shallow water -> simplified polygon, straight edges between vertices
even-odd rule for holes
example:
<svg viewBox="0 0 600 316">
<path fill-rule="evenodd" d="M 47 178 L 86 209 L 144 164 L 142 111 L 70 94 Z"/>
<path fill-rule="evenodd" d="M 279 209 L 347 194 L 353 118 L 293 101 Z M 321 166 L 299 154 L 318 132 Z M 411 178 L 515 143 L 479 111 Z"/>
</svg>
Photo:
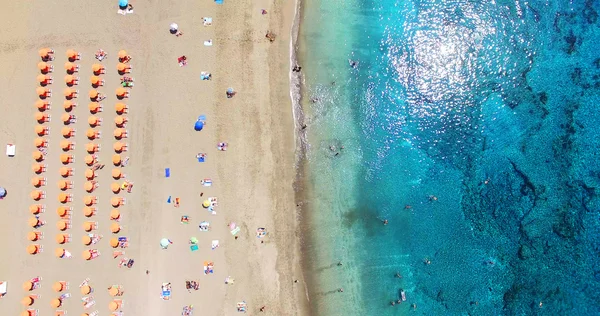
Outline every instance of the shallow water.
<svg viewBox="0 0 600 316">
<path fill-rule="evenodd" d="M 309 143 L 308 160 L 311 221 L 315 229 L 306 251 L 313 259 L 308 268 L 312 281 L 311 301 L 318 315 L 400 315 L 412 310 L 426 315 L 457 314 L 495 315 L 556 314 L 587 315 L 600 314 L 599 203 L 595 188 L 600 187 L 600 167 L 597 161 L 598 143 L 600 68 L 598 1 L 395 1 L 307 1 L 301 34 L 301 61 L 306 78 L 304 100 L 308 115 Z M 391 307 L 389 301 L 398 299 L 399 288 L 406 292 L 407 302 Z M 351 68 L 347 59 L 357 60 L 357 68 Z"/>
</svg>

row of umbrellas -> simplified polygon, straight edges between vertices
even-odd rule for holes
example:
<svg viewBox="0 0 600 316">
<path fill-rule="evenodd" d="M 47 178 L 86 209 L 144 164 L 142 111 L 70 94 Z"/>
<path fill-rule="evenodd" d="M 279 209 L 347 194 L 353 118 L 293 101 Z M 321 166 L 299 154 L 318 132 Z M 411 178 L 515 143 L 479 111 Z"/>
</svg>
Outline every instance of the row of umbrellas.
<svg viewBox="0 0 600 316">
<path fill-rule="evenodd" d="M 62 191 L 57 198 L 61 205 L 56 211 L 60 219 L 56 226 L 61 232 L 55 238 L 56 242 L 61 245 L 71 241 L 71 234 L 63 233 L 71 227 L 72 207 L 66 205 L 73 200 L 73 196 L 67 191 L 73 188 L 73 182 L 69 179 L 73 174 L 73 168 L 69 166 L 75 161 L 71 152 L 76 147 L 72 139 L 77 131 L 70 126 L 78 119 L 71 112 L 76 105 L 72 100 L 78 96 L 78 91 L 70 88 L 79 84 L 79 78 L 73 75 L 79 71 L 79 66 L 72 63 L 80 59 L 81 55 L 71 49 L 67 53 L 69 61 L 65 66 L 67 73 L 64 83 L 68 86 L 64 93 L 66 100 L 63 105 L 65 112 L 61 117 L 64 126 L 61 131 L 64 138 L 59 144 L 63 152 L 59 158 L 64 166 L 60 168 L 61 179 L 57 184 Z M 39 137 L 34 142 L 37 149 L 32 155 L 35 162 L 33 169 L 36 175 L 31 182 L 36 189 L 30 195 L 36 202 L 46 198 L 45 191 L 38 190 L 47 184 L 46 178 L 39 176 L 46 171 L 46 165 L 42 164 L 45 158 L 48 141 L 42 137 L 48 135 L 50 130 L 45 124 L 51 121 L 51 115 L 45 111 L 51 110 L 51 103 L 46 99 L 51 96 L 51 91 L 45 87 L 54 81 L 49 74 L 54 68 L 46 62 L 53 60 L 54 50 L 43 49 L 39 51 L 44 64 L 37 65 L 43 73 L 37 77 L 40 84 L 37 92 L 41 99 L 35 103 L 39 111 L 35 115 L 35 119 L 41 125 L 36 126 L 36 133 Z M 112 158 L 113 166 L 121 167 L 123 163 L 121 153 L 127 151 L 127 144 L 120 141 L 128 136 L 128 132 L 125 128 L 127 117 L 122 115 L 127 113 L 128 107 L 123 103 L 117 103 L 114 108 L 118 115 L 114 121 L 116 126 L 113 135 L 117 141 L 113 146 L 115 153 Z M 94 115 L 103 110 L 100 100 L 104 98 L 101 93 L 93 89 L 89 94 L 91 102 L 88 107 L 91 114 L 88 118 L 89 128 L 86 133 L 87 138 L 92 141 L 101 137 L 100 132 L 94 129 L 102 124 L 102 119 Z M 118 234 L 122 228 L 119 224 L 120 212 L 117 208 L 125 203 L 125 198 L 116 196 L 111 199 L 111 204 L 114 208 L 110 213 L 111 220 L 115 220 L 110 227 L 112 234 Z M 91 233 L 98 228 L 98 222 L 86 221 L 83 225 L 84 230 L 89 233 L 82 237 L 82 243 L 87 246 L 95 244 L 103 236 Z M 88 167 L 95 167 L 97 163 L 97 154 L 101 148 L 99 144 L 91 142 L 85 145 L 87 154 L 83 160 Z M 45 211 L 45 204 L 32 204 L 29 211 L 35 216 L 29 219 L 30 226 L 36 229 L 46 224 L 38 216 Z M 90 194 L 99 186 L 95 180 L 97 168 L 88 168 L 85 172 L 86 181 L 83 187 Z M 95 204 L 99 201 L 96 196 L 87 195 L 83 198 L 85 206 L 83 210 L 84 215 L 88 218 L 96 214 Z M 94 75 L 90 79 L 93 88 L 104 86 L 104 80 L 98 76 L 104 73 L 104 66 L 95 63 L 92 68 Z M 82 253 L 83 260 L 91 260 L 101 255 L 97 249 L 86 249 Z M 27 247 L 27 252 L 33 255 L 43 252 L 43 247 L 35 242 Z M 71 253 L 64 248 L 55 248 L 55 255 L 59 258 L 72 258 Z M 28 239 L 33 242 L 43 239 L 43 233 L 37 230 L 28 233 Z M 122 300 L 116 299 L 109 303 L 110 311 L 118 311 L 122 306 Z M 126 177 L 119 168 L 114 168 L 110 174 L 116 181 Z M 23 298 L 23 305 L 32 306 L 38 296 L 33 294 Z M 70 294 L 51 300 L 51 306 L 55 308 L 62 306 L 62 300 L 70 296 Z M 121 184 L 113 182 L 110 189 L 116 194 L 126 187 L 126 183 Z M 129 73 L 132 67 L 121 62 L 117 67 L 120 74 Z M 110 296 L 119 296 L 123 293 L 120 286 L 114 286 L 109 289 Z M 110 238 L 111 247 L 116 248 L 124 244 L 121 238 Z M 68 283 L 56 282 L 53 287 L 58 293 L 68 287 Z M 119 88 L 116 93 L 119 100 L 128 97 L 129 93 L 123 88 Z M 37 309 L 28 309 L 22 315 L 37 315 Z M 119 54 L 122 61 L 132 59 L 122 50 Z M 82 287 L 82 294 L 90 294 L 91 288 L 87 285 Z M 27 282 L 28 290 L 34 289 L 32 282 Z"/>
<path fill-rule="evenodd" d="M 69 282 L 65 281 L 57 281 L 52 285 L 52 289 L 56 292 L 61 294 L 50 301 L 50 306 L 54 308 L 58 308 L 62 307 L 65 299 L 71 297 L 71 294 L 66 292 L 69 288 Z M 113 285 L 108 288 L 108 294 L 114 299 L 109 303 L 108 307 L 110 311 L 117 311 L 122 307 L 123 303 L 122 299 L 116 298 L 123 295 L 124 291 L 122 285 Z M 89 279 L 86 279 L 80 286 L 80 292 L 83 297 L 81 298 L 86 310 L 96 304 L 93 296 L 88 296 L 94 292 L 94 290 L 89 284 Z M 23 290 L 27 292 L 31 292 L 41 287 L 42 280 L 39 276 L 23 283 Z M 40 296 L 34 293 L 30 293 L 21 300 L 22 305 L 29 307 L 33 305 L 38 300 Z M 29 309 L 21 313 L 21 315 L 35 316 L 39 315 L 37 309 Z M 57 315 L 63 315 L 67 312 L 61 311 L 57 311 Z M 82 316 L 88 316 L 91 314 L 83 313 Z"/>
</svg>

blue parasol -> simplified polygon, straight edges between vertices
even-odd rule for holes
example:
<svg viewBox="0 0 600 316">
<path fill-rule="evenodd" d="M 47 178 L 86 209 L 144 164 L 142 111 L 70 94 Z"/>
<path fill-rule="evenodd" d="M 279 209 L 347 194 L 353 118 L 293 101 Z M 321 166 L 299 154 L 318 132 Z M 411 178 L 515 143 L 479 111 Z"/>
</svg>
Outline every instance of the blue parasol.
<svg viewBox="0 0 600 316">
<path fill-rule="evenodd" d="M 128 0 L 119 0 L 119 6 L 122 10 L 123 9 L 127 8 L 128 4 Z"/>
<path fill-rule="evenodd" d="M 6 189 L 5 189 L 1 187 L 0 188 L 0 198 L 4 198 L 5 197 L 7 193 Z"/>
</svg>

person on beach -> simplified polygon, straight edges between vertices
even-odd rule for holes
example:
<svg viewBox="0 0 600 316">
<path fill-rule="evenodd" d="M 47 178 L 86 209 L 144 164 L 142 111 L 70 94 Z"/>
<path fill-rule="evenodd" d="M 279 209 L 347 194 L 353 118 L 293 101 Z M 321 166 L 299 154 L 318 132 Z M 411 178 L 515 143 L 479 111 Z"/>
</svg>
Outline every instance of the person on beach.
<svg viewBox="0 0 600 316">
<path fill-rule="evenodd" d="M 259 312 L 264 312 L 266 307 L 267 306 L 263 306 L 262 307 L 261 306 L 259 310 L 261 311 Z"/>
</svg>

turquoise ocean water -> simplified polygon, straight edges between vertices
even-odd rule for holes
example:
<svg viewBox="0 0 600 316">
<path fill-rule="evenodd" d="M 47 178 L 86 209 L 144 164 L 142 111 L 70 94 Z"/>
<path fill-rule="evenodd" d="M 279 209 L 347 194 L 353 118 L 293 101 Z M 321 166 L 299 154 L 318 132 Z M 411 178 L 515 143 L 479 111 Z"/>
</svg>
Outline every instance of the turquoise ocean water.
<svg viewBox="0 0 600 316">
<path fill-rule="evenodd" d="M 312 233 L 305 246 L 311 303 L 316 315 L 545 315 L 600 315 L 600 203 L 597 190 L 600 186 L 600 114 L 600 56 L 599 1 L 501 1 L 305 0 L 300 40 L 300 62 L 305 78 L 303 103 L 307 116 L 308 141 L 306 178 L 308 221 Z M 405 291 L 407 301 L 392 307 L 390 302 L 399 298 L 400 288 Z M 358 62 L 355 68 L 349 67 L 349 58 Z"/>
</svg>

